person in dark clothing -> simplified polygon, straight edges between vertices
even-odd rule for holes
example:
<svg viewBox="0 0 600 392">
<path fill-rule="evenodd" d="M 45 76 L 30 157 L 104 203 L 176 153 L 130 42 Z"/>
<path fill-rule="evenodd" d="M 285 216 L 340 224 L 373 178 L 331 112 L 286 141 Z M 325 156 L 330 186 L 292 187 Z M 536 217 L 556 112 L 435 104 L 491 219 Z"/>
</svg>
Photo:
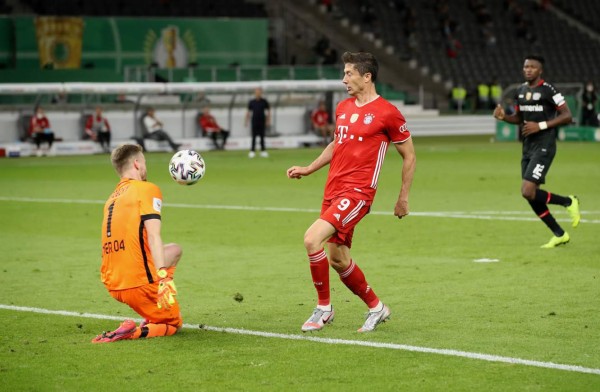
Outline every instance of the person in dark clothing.
<svg viewBox="0 0 600 392">
<path fill-rule="evenodd" d="M 593 82 L 588 81 L 586 85 L 585 89 L 582 95 L 582 114 L 581 125 L 588 126 L 592 126 L 597 127 L 599 123 L 596 111 L 596 106 L 598 97 L 597 96 Z"/>
<path fill-rule="evenodd" d="M 564 196 L 546 191 L 540 188 L 543 183 L 556 153 L 556 142 L 558 130 L 558 126 L 570 124 L 572 117 L 571 112 L 563 95 L 551 84 L 542 79 L 544 59 L 539 56 L 532 55 L 525 58 L 523 69 L 523 74 L 526 81 L 517 90 L 514 97 L 515 107 L 515 114 L 507 114 L 500 104 L 492 114 L 498 120 L 520 125 L 523 138 L 521 169 L 522 182 L 521 193 L 538 217 L 554 234 L 548 243 L 541 246 L 543 248 L 554 248 L 569 242 L 570 236 L 558 223 L 549 211 L 548 204 L 559 205 L 565 207 L 571 218 L 572 227 L 577 227 L 580 221 L 579 199 L 574 195 Z"/>
<path fill-rule="evenodd" d="M 261 157 L 268 158 L 268 153 L 265 147 L 265 135 L 266 129 L 270 124 L 270 106 L 268 101 L 262 97 L 262 88 L 255 88 L 255 96 L 248 104 L 248 110 L 245 119 L 245 126 L 249 125 L 251 119 L 251 138 L 252 136 L 251 148 L 249 154 L 249 158 L 253 158 L 257 155 L 255 153 L 256 147 L 256 137 L 260 137 Z"/>
</svg>

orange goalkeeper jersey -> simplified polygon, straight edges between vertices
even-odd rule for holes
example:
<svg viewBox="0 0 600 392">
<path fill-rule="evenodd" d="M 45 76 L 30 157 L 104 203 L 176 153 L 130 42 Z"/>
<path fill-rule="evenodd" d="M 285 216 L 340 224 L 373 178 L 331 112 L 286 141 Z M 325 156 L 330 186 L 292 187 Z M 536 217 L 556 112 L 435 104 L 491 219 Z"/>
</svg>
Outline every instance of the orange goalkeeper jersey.
<svg viewBox="0 0 600 392">
<path fill-rule="evenodd" d="M 155 282 L 157 279 L 152 255 L 149 246 L 144 221 L 151 219 L 161 219 L 162 195 L 158 186 L 148 182 L 129 179 L 122 179 L 108 199 L 104 207 L 104 216 L 102 226 L 102 255 L 101 278 L 108 290 L 119 290 L 132 288 Z"/>
</svg>

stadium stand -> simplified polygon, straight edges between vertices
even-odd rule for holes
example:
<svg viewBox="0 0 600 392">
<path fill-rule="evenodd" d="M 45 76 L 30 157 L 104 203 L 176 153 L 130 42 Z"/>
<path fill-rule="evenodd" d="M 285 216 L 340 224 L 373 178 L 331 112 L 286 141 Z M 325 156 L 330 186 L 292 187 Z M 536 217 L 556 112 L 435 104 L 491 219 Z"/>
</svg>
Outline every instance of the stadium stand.
<svg viewBox="0 0 600 392">
<path fill-rule="evenodd" d="M 555 0 L 551 2 L 528 0 L 509 0 L 490 2 L 479 0 L 382 0 L 378 1 L 348 0 L 333 3 L 332 9 L 325 11 L 318 0 L 206 0 L 201 2 L 190 0 L 118 0 L 107 2 L 88 2 L 81 0 L 65 0 L 54 4 L 40 0 L 0 1 L 0 8 L 10 13 L 10 8 L 30 8 L 30 14 L 43 15 L 136 17 L 197 17 L 268 18 L 270 41 L 275 39 L 282 65 L 224 63 L 220 64 L 192 63 L 186 68 L 156 69 L 153 78 L 171 82 L 236 81 L 324 79 L 340 79 L 339 63 L 325 66 L 313 52 L 319 39 L 325 38 L 339 55 L 346 50 L 366 50 L 375 53 L 380 61 L 380 84 L 377 90 L 387 97 L 408 103 L 419 102 L 426 108 L 446 108 L 451 87 L 461 84 L 472 92 L 478 83 L 496 80 L 504 87 L 522 80 L 520 63 L 526 54 L 537 53 L 547 58 L 546 74 L 553 83 L 580 82 L 600 79 L 600 40 L 565 20 L 558 11 L 578 20 L 580 25 L 596 32 L 598 28 L 594 23 L 600 13 L 600 5 L 582 0 Z M 19 62 L 7 56 L 0 77 L 0 83 L 19 82 L 119 81 L 146 82 L 148 65 L 143 61 L 110 67 L 98 60 L 95 68 L 82 63 L 82 69 L 72 70 L 55 69 L 38 72 L 13 66 Z M 68 110 L 85 108 L 94 103 L 122 105 L 135 102 L 116 95 L 80 95 L 72 94 Z M 43 93 L 13 96 L 0 96 L 0 104 L 28 105 L 48 99 Z M 193 110 L 195 96 L 182 96 L 181 103 Z M 298 55 L 302 47 L 308 55 Z M 230 103 L 223 101 L 221 105 L 226 108 Z M 188 130 L 185 137 L 197 130 Z"/>
<path fill-rule="evenodd" d="M 532 1 L 518 1 L 490 2 L 457 0 L 437 1 L 408 0 L 397 2 L 373 2 L 377 21 L 365 25 L 365 2 L 358 0 L 348 0 L 338 10 L 353 23 L 370 30 L 377 37 L 397 48 L 396 55 L 404 60 L 415 60 L 424 73 L 432 77 L 437 74 L 443 80 L 474 87 L 479 80 L 489 80 L 495 77 L 505 86 L 521 79 L 519 63 L 524 55 L 537 52 L 547 59 L 547 73 L 554 83 L 600 79 L 600 71 L 596 64 L 600 64 L 600 42 L 563 21 L 550 9 L 545 8 Z M 597 21 L 600 14 L 600 2 L 577 1 L 557 1 L 556 7 L 564 7 L 565 11 L 597 31 Z M 400 21 L 409 21 L 408 12 L 416 18 L 416 23 L 411 23 L 416 44 L 411 45 Z M 483 7 L 486 12 L 481 15 L 479 7 Z M 526 29 L 522 31 L 522 23 L 526 24 Z M 401 4 L 392 8 L 391 3 Z M 454 53 L 449 53 L 451 44 Z"/>
<path fill-rule="evenodd" d="M 86 16 L 158 16 L 203 17 L 217 17 L 221 16 L 234 17 L 262 18 L 267 16 L 262 4 L 248 2 L 236 0 L 205 0 L 201 1 L 187 0 L 170 1 L 166 0 L 121 0 L 98 2 L 94 2 L 79 0 L 62 0 L 58 2 L 50 2 L 43 0 L 24 0 L 23 2 L 29 5 L 36 14 L 43 15 Z"/>
<path fill-rule="evenodd" d="M 599 28 L 598 21 L 600 18 L 600 2 L 584 0 L 554 0 L 550 2 L 547 1 L 549 10 L 552 6 L 564 12 L 568 15 L 576 19 L 588 27 L 598 32 Z"/>
</svg>

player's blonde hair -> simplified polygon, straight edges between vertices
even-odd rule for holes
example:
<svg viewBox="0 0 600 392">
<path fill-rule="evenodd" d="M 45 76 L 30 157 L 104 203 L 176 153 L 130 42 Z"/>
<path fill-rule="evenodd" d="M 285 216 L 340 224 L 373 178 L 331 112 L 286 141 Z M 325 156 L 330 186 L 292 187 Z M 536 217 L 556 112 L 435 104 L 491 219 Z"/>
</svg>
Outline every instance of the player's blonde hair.
<svg viewBox="0 0 600 392">
<path fill-rule="evenodd" d="M 130 163 L 134 157 L 144 152 L 141 146 L 136 144 L 125 144 L 118 147 L 112 151 L 111 157 L 111 161 L 113 166 L 119 175 L 123 174 L 122 173 Z"/>
</svg>

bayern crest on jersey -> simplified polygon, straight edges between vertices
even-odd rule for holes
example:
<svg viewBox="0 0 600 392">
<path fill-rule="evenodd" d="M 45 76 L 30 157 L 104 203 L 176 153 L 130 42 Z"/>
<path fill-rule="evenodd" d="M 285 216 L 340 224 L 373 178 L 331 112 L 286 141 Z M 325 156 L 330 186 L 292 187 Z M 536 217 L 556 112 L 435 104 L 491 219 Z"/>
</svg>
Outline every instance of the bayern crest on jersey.
<svg viewBox="0 0 600 392">
<path fill-rule="evenodd" d="M 366 114 L 363 121 L 365 125 L 371 124 L 375 116 L 373 114 L 369 113 L 367 114 Z"/>
</svg>

